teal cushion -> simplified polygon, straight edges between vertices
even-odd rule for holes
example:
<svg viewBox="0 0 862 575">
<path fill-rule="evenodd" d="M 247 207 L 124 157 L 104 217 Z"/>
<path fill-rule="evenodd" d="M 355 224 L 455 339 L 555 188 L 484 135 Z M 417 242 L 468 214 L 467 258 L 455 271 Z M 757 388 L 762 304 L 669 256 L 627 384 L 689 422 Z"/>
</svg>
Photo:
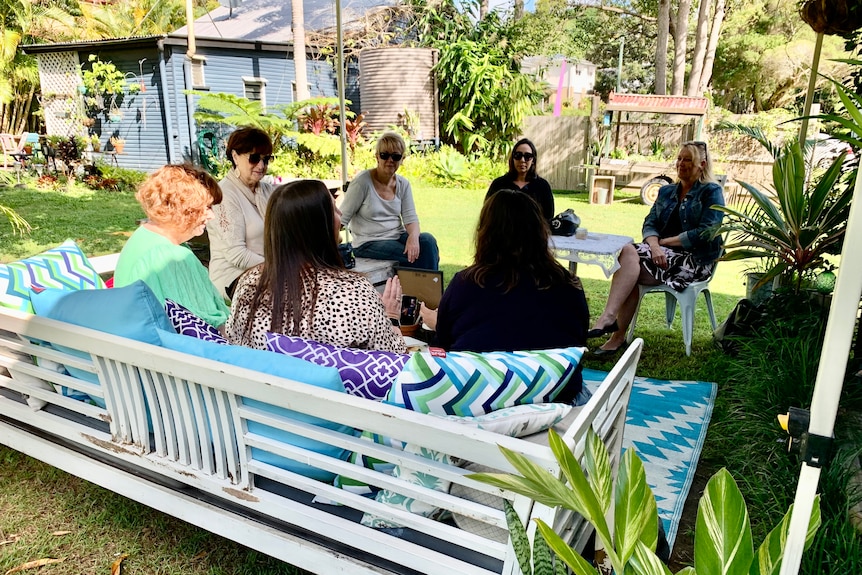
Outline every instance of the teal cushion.
<svg viewBox="0 0 862 575">
<path fill-rule="evenodd" d="M 160 301 L 143 281 L 139 280 L 128 286 L 110 289 L 69 291 L 59 289 L 31 290 L 30 297 L 36 315 L 155 345 L 161 345 L 158 329 L 173 330 Z M 98 375 L 67 366 L 68 374 L 99 386 Z M 68 347 L 51 344 L 54 348 L 89 360 L 89 354 Z M 91 397 L 96 404 L 105 407 L 104 399 L 96 397 Z"/>
<path fill-rule="evenodd" d="M 280 377 L 296 380 L 312 386 L 344 393 L 345 389 L 337 370 L 333 368 L 318 366 L 299 359 L 266 351 L 231 345 L 223 345 L 165 331 L 160 331 L 161 344 L 166 348 Z M 313 440 L 252 421 L 247 423 L 249 432 L 339 459 L 346 460 L 350 454 L 348 450 Z M 354 435 L 354 428 L 244 397 L 244 405 L 294 420 L 347 434 Z M 252 447 L 252 455 L 257 460 L 322 481 L 330 482 L 335 478 L 334 474 Z"/>
<path fill-rule="evenodd" d="M 572 347 L 535 351 L 497 352 L 446 352 L 435 348 L 431 352 L 414 353 L 398 376 L 385 402 L 416 411 L 441 415 L 476 416 L 516 405 L 553 402 L 570 382 L 577 383 L 577 369 L 585 348 Z"/>
<path fill-rule="evenodd" d="M 78 290 L 104 288 L 105 284 L 74 241 L 68 240 L 60 246 L 20 261 L 0 265 L 0 305 L 26 312 L 34 313 L 30 298 L 30 286 L 37 285 L 46 288 L 55 288 L 67 290 Z"/>
</svg>

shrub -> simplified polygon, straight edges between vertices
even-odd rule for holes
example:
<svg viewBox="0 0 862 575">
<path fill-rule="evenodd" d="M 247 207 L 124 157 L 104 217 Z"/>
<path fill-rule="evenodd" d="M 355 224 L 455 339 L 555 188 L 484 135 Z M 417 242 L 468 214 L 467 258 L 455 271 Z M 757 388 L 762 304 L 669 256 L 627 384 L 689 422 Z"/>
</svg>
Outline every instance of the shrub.
<svg viewBox="0 0 862 575">
<path fill-rule="evenodd" d="M 99 185 L 108 186 L 94 189 L 110 189 L 120 191 L 134 191 L 146 179 L 147 174 L 142 171 L 114 166 L 103 162 L 98 162 L 96 165 L 97 172 L 96 177 L 102 182 L 108 182 Z"/>
</svg>

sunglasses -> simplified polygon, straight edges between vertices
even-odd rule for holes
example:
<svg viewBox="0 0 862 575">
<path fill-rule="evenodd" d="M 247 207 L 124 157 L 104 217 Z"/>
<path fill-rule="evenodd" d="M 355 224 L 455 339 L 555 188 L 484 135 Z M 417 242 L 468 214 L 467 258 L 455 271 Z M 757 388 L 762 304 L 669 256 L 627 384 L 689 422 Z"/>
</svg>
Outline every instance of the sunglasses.
<svg viewBox="0 0 862 575">
<path fill-rule="evenodd" d="M 703 151 L 705 156 L 708 156 L 708 151 L 706 142 L 702 141 L 690 141 L 682 143 L 685 145 L 692 145 L 699 148 Z"/>
<path fill-rule="evenodd" d="M 267 165 L 274 159 L 274 155 L 263 155 L 259 153 L 250 153 L 248 156 L 249 164 L 255 165 L 262 161 Z"/>
<path fill-rule="evenodd" d="M 512 154 L 512 157 L 516 160 L 525 160 L 529 161 L 534 159 L 535 155 L 529 152 L 523 152 L 517 151 Z"/>
<path fill-rule="evenodd" d="M 392 158 L 396 162 L 402 161 L 403 155 L 404 154 L 396 153 L 383 152 L 378 154 L 380 159 L 386 161 Z"/>
</svg>

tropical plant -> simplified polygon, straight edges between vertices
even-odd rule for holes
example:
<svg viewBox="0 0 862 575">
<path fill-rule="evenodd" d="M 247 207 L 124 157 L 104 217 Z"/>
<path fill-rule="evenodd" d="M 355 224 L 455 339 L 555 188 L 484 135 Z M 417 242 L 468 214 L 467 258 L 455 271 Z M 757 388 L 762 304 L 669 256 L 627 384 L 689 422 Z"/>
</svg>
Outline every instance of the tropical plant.
<svg viewBox="0 0 862 575">
<path fill-rule="evenodd" d="M 434 156 L 434 161 L 432 168 L 434 174 L 440 182 L 447 186 L 453 183 L 460 183 L 466 180 L 469 174 L 468 164 L 465 157 L 452 147 L 443 145 L 440 149 Z"/>
<path fill-rule="evenodd" d="M 595 568 L 573 549 L 544 521 L 536 519 L 538 531 L 558 557 L 576 574 L 608 575 L 612 572 L 651 575 L 670 575 L 670 571 L 655 555 L 658 532 L 658 515 L 654 497 L 647 483 L 642 463 L 633 450 L 627 449 L 621 461 L 614 494 L 610 460 L 604 444 L 595 432 L 589 430 L 586 440 L 585 458 L 586 474 L 558 434 L 552 428 L 549 432 L 549 444 L 564 476 L 562 479 L 523 456 L 501 446 L 500 451 L 520 474 L 473 474 L 468 477 L 523 495 L 550 507 L 562 507 L 580 514 L 593 526 L 610 564 Z M 722 469 L 709 480 L 699 505 L 695 533 L 694 567 L 685 567 L 679 574 L 765 575 L 777 573 L 780 568 L 792 510 L 792 506 L 779 525 L 774 528 L 755 552 L 747 508 L 737 485 L 727 470 Z M 806 540 L 806 550 L 820 527 L 819 496 L 813 504 Z M 520 563 L 529 562 L 529 545 L 517 534 L 511 538 Z M 553 575 L 543 560 L 541 568 L 533 557 L 533 575 Z M 606 518 L 613 498 L 613 531 Z M 517 525 L 513 525 L 507 512 L 510 532 L 517 533 Z"/>
<path fill-rule="evenodd" d="M 804 277 L 810 272 L 823 266 L 825 254 L 837 253 L 843 241 L 853 192 L 852 186 L 842 182 L 842 167 L 846 154 L 842 153 L 822 174 L 809 180 L 804 151 L 797 140 L 782 147 L 770 142 L 755 130 L 749 129 L 747 133 L 756 139 L 774 155 L 773 174 L 774 198 L 746 182 L 739 182 L 751 195 L 750 209 L 718 206 L 726 215 L 722 224 L 715 232 L 729 235 L 731 241 L 725 246 L 726 252 L 722 259 L 729 261 L 748 259 L 766 260 L 771 264 L 757 284 L 762 285 L 780 275 L 790 276 L 797 294 L 801 288 Z"/>
<path fill-rule="evenodd" d="M 339 110 L 338 104 L 322 103 L 315 105 L 309 106 L 297 116 L 302 130 L 316 135 L 327 134 L 335 134 L 339 124 L 337 117 Z"/>
<path fill-rule="evenodd" d="M 533 78 L 521 73 L 517 60 L 498 45 L 492 45 L 482 40 L 464 40 L 440 46 L 440 58 L 434 69 L 440 91 L 440 119 L 443 130 L 449 141 L 455 144 L 466 154 L 488 152 L 494 155 L 503 155 L 520 131 L 522 123 L 544 96 L 544 90 Z"/>
<path fill-rule="evenodd" d="M 345 131 L 347 142 L 352 152 L 355 152 L 357 145 L 362 137 L 362 133 L 367 124 L 364 120 L 364 113 L 360 113 L 353 118 L 346 117 Z"/>
<path fill-rule="evenodd" d="M 821 120 L 831 121 L 836 123 L 842 128 L 831 136 L 835 138 L 849 143 L 857 150 L 862 149 L 862 95 L 855 91 L 847 88 L 842 83 L 830 78 L 827 78 L 834 87 L 847 115 L 841 115 L 837 113 L 825 114 L 814 117 Z M 856 66 L 858 70 L 862 70 L 862 60 L 849 59 L 842 62 Z"/>
</svg>

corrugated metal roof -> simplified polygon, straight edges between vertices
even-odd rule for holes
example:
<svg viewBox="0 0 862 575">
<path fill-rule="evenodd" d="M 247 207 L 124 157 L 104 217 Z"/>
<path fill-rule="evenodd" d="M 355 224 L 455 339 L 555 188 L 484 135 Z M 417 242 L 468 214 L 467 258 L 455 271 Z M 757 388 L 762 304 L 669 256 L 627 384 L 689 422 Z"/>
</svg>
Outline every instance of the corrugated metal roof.
<svg viewBox="0 0 862 575">
<path fill-rule="evenodd" d="M 703 97 L 629 94 L 617 94 L 612 92 L 609 97 L 609 101 L 606 110 L 611 111 L 621 111 L 682 114 L 689 115 L 705 115 L 708 107 L 708 100 Z"/>
<path fill-rule="evenodd" d="M 221 6 L 194 21 L 195 37 L 231 40 L 249 40 L 253 41 L 287 43 L 292 42 L 292 21 L 291 4 L 285 0 L 246 0 L 239 6 L 231 9 Z M 306 29 L 320 31 L 335 27 L 335 10 L 333 0 L 304 0 L 304 21 Z M 364 16 L 368 11 L 376 7 L 395 5 L 397 0 L 343 0 L 342 5 L 342 22 L 345 27 Z M 187 28 L 184 26 L 173 33 L 174 36 L 187 36 Z"/>
</svg>

